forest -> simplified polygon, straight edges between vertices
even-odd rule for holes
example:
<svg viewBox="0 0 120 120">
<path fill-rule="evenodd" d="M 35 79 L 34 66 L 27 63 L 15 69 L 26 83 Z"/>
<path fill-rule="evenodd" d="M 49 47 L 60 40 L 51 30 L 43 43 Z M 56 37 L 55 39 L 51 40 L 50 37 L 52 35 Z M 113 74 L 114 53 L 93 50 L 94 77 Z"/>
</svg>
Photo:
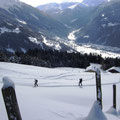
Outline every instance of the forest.
<svg viewBox="0 0 120 120">
<path fill-rule="evenodd" d="M 91 64 L 89 63 L 95 63 L 100 64 L 102 65 L 102 69 L 106 70 L 107 69 L 113 66 L 119 67 L 120 65 L 120 58 L 102 58 L 101 55 L 93 54 L 88 54 L 74 53 L 76 52 L 70 53 L 66 52 L 62 52 L 55 50 L 42 50 L 35 48 L 37 49 L 29 49 L 26 53 L 20 52 L 15 52 L 14 54 L 6 52 L 0 51 L 0 61 L 3 62 L 9 62 L 22 64 L 38 66 L 53 68 L 56 67 L 66 67 L 81 68 L 85 68 Z"/>
</svg>

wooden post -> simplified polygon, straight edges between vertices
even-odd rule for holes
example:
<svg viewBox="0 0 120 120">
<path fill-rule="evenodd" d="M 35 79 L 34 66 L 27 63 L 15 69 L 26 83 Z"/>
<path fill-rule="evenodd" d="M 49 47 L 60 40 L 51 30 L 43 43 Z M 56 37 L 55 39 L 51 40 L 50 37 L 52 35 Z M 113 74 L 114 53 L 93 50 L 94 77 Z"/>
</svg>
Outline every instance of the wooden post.
<svg viewBox="0 0 120 120">
<path fill-rule="evenodd" d="M 13 86 L 11 86 L 11 82 L 10 84 L 7 82 L 10 82 L 6 80 L 6 78 L 4 79 L 3 77 L 4 83 L 7 83 L 7 88 L 6 85 L 3 86 L 2 91 L 4 101 L 7 113 L 8 117 L 9 120 L 22 120 L 19 109 L 16 96 L 15 90 Z"/>
<path fill-rule="evenodd" d="M 102 95 L 101 82 L 101 77 L 100 70 L 98 68 L 95 73 L 96 75 L 96 88 L 97 100 L 99 103 L 101 107 L 102 110 Z"/>
<path fill-rule="evenodd" d="M 114 83 L 113 88 L 113 108 L 117 109 L 116 108 L 116 85 Z"/>
</svg>

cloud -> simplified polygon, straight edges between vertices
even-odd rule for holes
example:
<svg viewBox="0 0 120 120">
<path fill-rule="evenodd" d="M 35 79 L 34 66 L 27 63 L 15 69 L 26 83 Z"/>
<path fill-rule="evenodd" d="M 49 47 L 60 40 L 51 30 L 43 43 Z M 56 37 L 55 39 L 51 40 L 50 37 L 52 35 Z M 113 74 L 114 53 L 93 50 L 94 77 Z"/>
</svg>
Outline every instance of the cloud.
<svg viewBox="0 0 120 120">
<path fill-rule="evenodd" d="M 84 0 L 62 0 L 62 2 L 82 2 Z"/>
<path fill-rule="evenodd" d="M 84 0 L 19 0 L 23 2 L 24 2 L 33 6 L 37 6 L 43 4 L 54 2 L 60 3 L 63 2 L 82 2 Z"/>
<path fill-rule="evenodd" d="M 23 2 L 24 2 L 33 6 L 37 6 L 43 4 L 54 2 L 61 3 L 63 1 L 61 0 L 19 0 Z"/>
</svg>

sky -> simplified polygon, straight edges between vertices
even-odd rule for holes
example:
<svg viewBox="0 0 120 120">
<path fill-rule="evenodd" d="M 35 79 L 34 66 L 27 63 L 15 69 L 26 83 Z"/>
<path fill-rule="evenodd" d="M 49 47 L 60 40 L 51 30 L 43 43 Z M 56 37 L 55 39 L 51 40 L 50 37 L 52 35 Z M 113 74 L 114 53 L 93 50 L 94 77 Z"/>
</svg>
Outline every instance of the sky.
<svg viewBox="0 0 120 120">
<path fill-rule="evenodd" d="M 76 2 L 81 2 L 83 0 L 19 0 L 26 3 L 35 7 L 39 5 L 40 5 L 53 2 L 57 2 L 58 3 L 71 1 Z"/>
</svg>

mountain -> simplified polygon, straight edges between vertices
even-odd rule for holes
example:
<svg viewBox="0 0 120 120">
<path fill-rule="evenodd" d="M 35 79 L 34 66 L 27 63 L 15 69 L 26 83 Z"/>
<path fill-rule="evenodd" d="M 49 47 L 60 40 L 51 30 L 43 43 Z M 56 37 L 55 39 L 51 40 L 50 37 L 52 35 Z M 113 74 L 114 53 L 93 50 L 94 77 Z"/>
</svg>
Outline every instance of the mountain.
<svg viewBox="0 0 120 120">
<path fill-rule="evenodd" d="M 55 3 L 50 3 L 37 6 L 37 8 L 41 9 L 39 10 L 47 11 L 52 9 L 57 10 L 63 10 L 69 8 L 73 8 L 77 6 L 77 5 L 86 6 L 96 6 L 102 3 L 107 2 L 109 1 L 107 0 L 84 0 L 81 2 L 73 2 L 69 1 L 60 3 L 57 3 L 53 2 Z"/>
<path fill-rule="evenodd" d="M 119 35 L 120 31 L 120 1 L 118 0 L 114 1 L 112 1 L 106 4 L 103 4 L 96 8 L 95 11 L 96 11 L 92 16 L 92 21 L 88 22 L 90 23 L 88 24 L 81 29 L 79 33 L 76 34 L 80 34 L 78 36 L 77 42 L 82 42 L 86 43 L 90 42 L 96 44 L 100 44 L 105 46 L 120 47 L 120 41 L 119 43 L 120 33 Z M 85 37 L 86 36 L 88 37 Z"/>
<path fill-rule="evenodd" d="M 27 51 L 25 50 L 37 48 L 45 50 L 50 49 L 55 49 L 60 51 L 75 52 L 88 53 L 92 52 L 97 53 L 102 53 L 105 57 L 107 52 L 107 56 L 117 56 L 109 51 L 120 53 L 120 49 L 115 47 L 120 47 L 119 40 L 119 22 L 119 1 L 115 2 L 109 2 L 104 4 L 100 4 L 96 6 L 89 6 L 84 3 L 73 2 L 69 3 L 63 3 L 59 5 L 55 3 L 53 4 L 57 7 L 53 8 L 51 4 L 51 9 L 49 9 L 49 4 L 47 9 L 44 11 L 39 10 L 36 8 L 30 6 L 17 0 L 0 0 L 1 4 L 0 5 L 0 50 L 6 50 L 13 53 L 17 50 L 25 52 Z M 43 8 L 44 10 L 44 5 Z"/>
<path fill-rule="evenodd" d="M 48 14 L 52 17 L 61 22 L 67 27 L 73 28 L 77 28 L 81 27 L 89 22 L 91 18 L 91 16 L 94 12 L 95 9 L 94 8 L 99 5 L 105 3 L 109 2 L 106 0 L 84 0 L 81 2 L 71 2 L 55 3 L 51 3 L 43 5 L 38 6 L 37 8 L 43 11 Z"/>
<path fill-rule="evenodd" d="M 61 22 L 67 27 L 70 29 L 71 28 L 78 28 L 84 25 L 89 22 L 89 20 L 93 11 L 92 11 L 94 7 L 90 7 L 87 5 L 82 3 L 74 2 L 65 2 L 63 3 L 59 3 L 61 4 L 56 3 L 52 3 L 39 6 L 38 5 L 38 9 L 42 10 L 43 11 L 48 14 L 55 19 Z"/>
<path fill-rule="evenodd" d="M 119 48 L 120 46 L 119 40 L 120 36 L 119 34 L 120 32 L 120 0 L 113 0 L 109 1 L 105 0 L 85 0 L 81 3 L 71 3 L 71 6 L 69 6 L 64 9 L 57 9 L 57 13 L 52 7 L 50 10 L 48 6 L 47 8 L 49 9 L 45 9 L 43 10 L 57 20 L 62 22 L 70 31 L 70 32 L 68 35 L 68 39 L 73 42 L 78 45 L 85 44 L 89 44 L 91 45 L 89 46 L 94 45 L 91 47 L 96 49 L 99 48 L 94 46 L 98 45 L 96 46 L 101 45 L 104 47 L 100 47 L 101 48 L 105 47 L 104 48 L 104 50 L 109 47 L 109 51 L 112 46 L 113 47 L 118 47 L 110 50 L 120 52 Z"/>
<path fill-rule="evenodd" d="M 47 11 L 52 9 L 55 10 L 63 10 L 68 8 L 77 4 L 80 4 L 77 2 L 65 2 L 61 3 L 50 3 L 42 5 L 37 6 L 37 8 L 43 11 Z"/>
<path fill-rule="evenodd" d="M 45 38 L 50 40 L 54 42 L 58 36 L 62 38 L 66 36 L 67 34 L 67 28 L 60 22 L 59 22 L 43 12 L 26 4 L 16 0 L 0 0 L 0 42 L 0 49 L 3 50 L 7 50 L 13 52 L 16 50 L 20 50 L 25 51 L 31 48 L 36 48 L 45 49 L 51 47 L 44 44 L 46 43 Z M 51 46 L 54 48 L 55 44 L 54 46 Z"/>
</svg>

